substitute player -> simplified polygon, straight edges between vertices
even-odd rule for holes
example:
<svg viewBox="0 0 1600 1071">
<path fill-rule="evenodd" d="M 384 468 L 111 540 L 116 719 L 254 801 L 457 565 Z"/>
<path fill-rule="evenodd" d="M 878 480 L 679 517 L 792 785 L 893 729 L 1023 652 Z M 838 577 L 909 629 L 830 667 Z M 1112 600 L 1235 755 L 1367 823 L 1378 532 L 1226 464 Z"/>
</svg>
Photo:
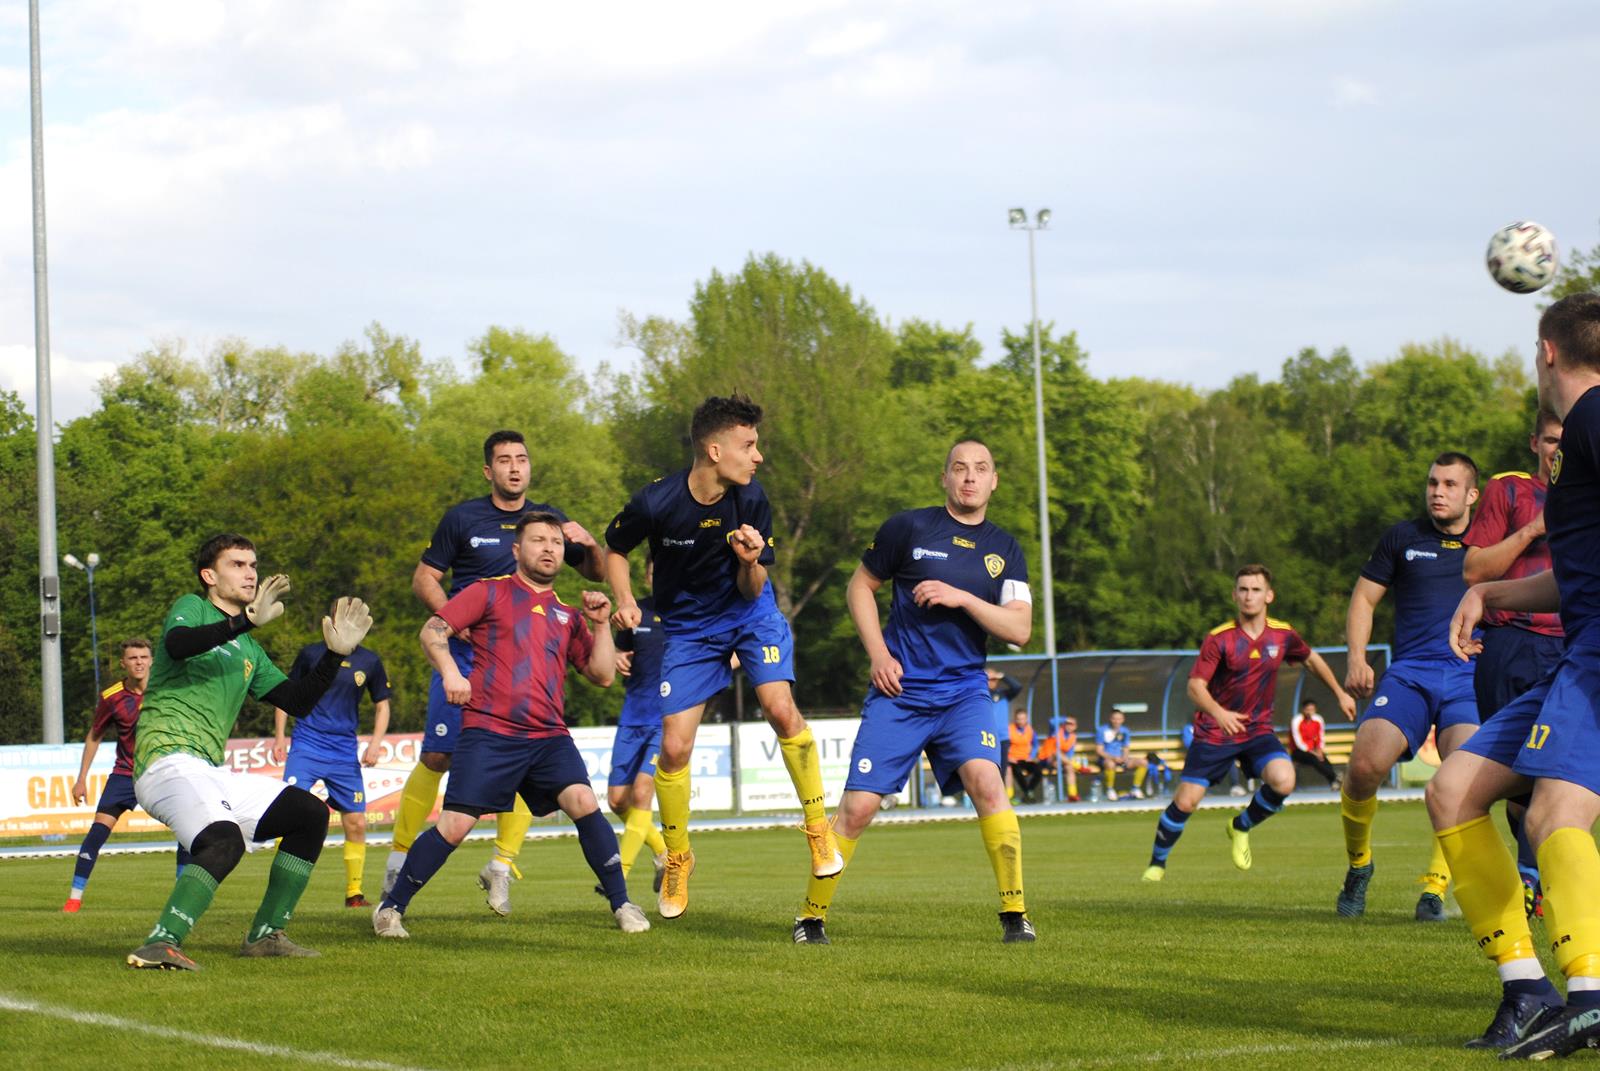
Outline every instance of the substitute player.
<svg viewBox="0 0 1600 1071">
<path fill-rule="evenodd" d="M 1540 400 L 1564 422 L 1559 448 L 1552 459 L 1544 515 L 1553 570 L 1470 587 L 1449 625 L 1452 647 L 1464 661 L 1481 647 L 1473 631 L 1487 611 L 1560 612 L 1566 647 L 1554 672 L 1487 720 L 1477 734 L 1446 758 L 1426 789 L 1430 817 L 1456 879 L 1456 897 L 1479 948 L 1496 964 L 1503 997 L 1489 1028 L 1469 1046 L 1503 1048 L 1502 1058 L 1564 1056 L 1600 1044 L 1600 858 L 1591 832 L 1600 812 L 1600 557 L 1600 294 L 1588 292 L 1562 298 L 1541 315 L 1535 361 Z M 1567 979 L 1566 1005 L 1544 974 L 1535 952 L 1517 869 L 1504 842 L 1489 821 L 1493 802 L 1530 793 L 1525 829 L 1536 851 L 1544 889 L 1545 931 L 1554 959 Z"/>
<path fill-rule="evenodd" d="M 478 581 L 451 598 L 425 625 L 420 636 L 427 655 L 442 676 L 446 697 L 463 708 L 462 727 L 439 822 L 416 840 L 396 881 L 372 916 L 378 937 L 407 938 L 403 917 L 413 897 L 446 861 L 483 814 L 508 812 L 514 795 L 521 796 L 534 815 L 546 815 L 560 807 L 574 822 L 582 852 L 604 889 L 619 928 L 630 934 L 650 929 L 642 910 L 628 901 L 616 836 L 601 811 L 589 781 L 587 767 L 564 721 L 564 681 L 569 664 L 598 686 L 608 687 L 615 675 L 615 652 L 609 626 L 610 602 L 601 592 L 584 591 L 582 612 L 563 603 L 551 588 L 565 556 L 561 515 L 531 510 L 515 524 L 512 547 L 517 567 L 515 574 Z M 447 641 L 451 635 L 470 634 L 475 656 L 470 680 L 460 674 Z"/>
<path fill-rule="evenodd" d="M 870 662 L 872 684 L 865 699 L 845 789 L 835 817 L 836 840 L 847 863 L 885 797 L 899 793 L 925 750 L 944 794 L 964 786 L 979 816 L 979 830 L 998 885 L 1003 942 L 1030 942 L 1037 939 L 1024 902 L 1020 829 L 1000 773 L 1001 737 L 995 732 L 984 664 L 988 637 L 1021 646 L 1031 635 L 1032 607 L 1024 557 L 1014 538 L 986 518 L 987 505 L 998 484 L 989 447 L 977 440 L 962 440 L 949 450 L 943 472 L 945 504 L 894 514 L 879 529 L 847 586 L 846 602 Z M 839 881 L 837 875 L 813 875 L 792 932 L 795 943 L 828 944 L 824 923 Z M 875 594 L 886 581 L 893 584 L 888 626 L 881 627 Z"/>
<path fill-rule="evenodd" d="M 1271 572 L 1261 564 L 1248 564 L 1237 570 L 1232 594 L 1237 617 L 1209 631 L 1188 678 L 1187 693 L 1197 708 L 1181 778 L 1173 799 L 1159 819 L 1150 862 L 1142 878 L 1155 883 L 1164 879 L 1169 854 L 1209 788 L 1227 778 L 1237 761 L 1262 782 L 1247 806 L 1227 826 L 1232 862 L 1245 871 L 1253 864 L 1248 832 L 1281 810 L 1296 784 L 1292 761 L 1275 734 L 1272 718 L 1277 676 L 1280 665 L 1304 663 L 1333 693 L 1348 718 L 1355 718 L 1354 701 L 1341 687 L 1324 660 L 1287 623 L 1266 616 L 1274 597 Z"/>
<path fill-rule="evenodd" d="M 106 688 L 101 694 L 90 730 L 86 736 L 79 774 L 72 788 L 72 800 L 81 805 L 87 801 L 87 775 L 101 742 L 113 726 L 117 735 L 115 763 L 97 804 L 94 819 L 77 855 L 70 892 L 62 910 L 67 913 L 79 912 L 83 894 L 100 852 L 122 814 L 136 806 L 132 775 L 137 722 L 152 663 L 150 643 L 142 638 L 129 638 L 120 645 L 123 680 Z M 177 867 L 179 874 L 188 861 L 188 853 L 180 843 L 177 854 Z"/>
<path fill-rule="evenodd" d="M 166 617 L 142 711 L 134 761 L 134 785 L 138 803 L 153 817 L 170 827 L 192 855 L 146 942 L 126 957 L 133 968 L 199 969 L 179 947 L 210 904 L 218 886 L 252 847 L 280 838 L 263 899 L 239 952 L 246 957 L 317 955 L 289 940 L 283 930 L 308 882 L 327 832 L 327 807 L 311 793 L 269 778 L 222 769 L 225 743 L 247 695 L 303 717 L 335 679 L 340 658 L 357 648 L 372 622 L 361 600 L 341 597 L 321 627 L 329 651 L 305 678 L 291 682 L 272 662 L 250 632 L 281 617 L 290 585 L 287 576 L 271 575 L 258 585 L 254 545 L 240 534 L 222 534 L 207 540 L 198 551 L 194 566 L 205 593 L 180 596 Z"/>
<path fill-rule="evenodd" d="M 661 616 L 656 612 L 654 596 L 639 598 L 640 622 L 631 629 L 622 630 L 614 639 L 618 650 L 618 670 L 625 675 L 625 694 L 612 749 L 612 763 L 607 788 L 608 806 L 625 823 L 620 845 L 622 871 L 625 879 L 641 847 L 649 845 L 655 868 L 654 891 L 659 892 L 666 859 L 665 841 L 652 819 L 655 771 L 662 744 L 661 664 L 665 643 Z M 645 570 L 646 585 L 653 583 L 653 562 L 647 558 Z"/>
<path fill-rule="evenodd" d="M 1429 466 L 1424 516 L 1392 525 L 1382 536 L 1356 582 L 1347 614 L 1346 637 L 1349 652 L 1346 688 L 1359 698 L 1374 697 L 1360 718 L 1341 793 L 1341 814 L 1349 866 L 1335 906 L 1339 916 L 1354 917 L 1364 913 L 1367 889 L 1374 871 L 1370 837 L 1377 807 L 1376 792 L 1396 763 L 1411 758 L 1434 729 L 1440 756 L 1447 756 L 1474 734 L 1480 721 L 1473 689 L 1473 667 L 1454 658 L 1448 644 L 1448 621 L 1466 588 L 1462 575 L 1470 507 L 1478 498 L 1476 465 L 1467 455 L 1453 451 L 1440 454 Z M 1391 665 L 1374 693 L 1374 673 L 1366 657 L 1375 608 L 1391 587 L 1395 594 L 1395 623 Z M 1436 842 L 1415 911 L 1417 921 L 1444 921 L 1443 895 L 1450 879 L 1449 869 Z"/>
<path fill-rule="evenodd" d="M 483 476 L 490 486 L 490 494 L 463 502 L 444 513 L 413 574 L 412 590 L 430 614 L 478 579 L 508 575 L 516 571 L 511 549 L 512 533 L 520 517 L 530 511 L 553 512 L 562 522 L 567 563 L 591 580 L 603 580 L 603 552 L 589 532 L 550 504 L 529 504 L 526 495 L 532 466 L 522 433 L 500 429 L 485 439 Z M 382 890 L 387 894 L 416 835 L 420 832 L 438 797 L 439 783 L 450 766 L 462 711 L 444 695 L 441 676 L 435 672 L 430 683 L 427 719 L 419 763 L 407 778 L 396 822 Z M 513 810 L 498 816 L 494 855 L 477 876 L 491 909 L 502 916 L 511 912 L 509 890 L 514 863 L 522 848 L 532 818 L 518 797 Z M 473 649 L 467 636 L 450 638 L 450 648 L 462 676 L 471 676 Z M 452 577 L 448 597 L 441 583 L 446 572 Z"/>
<path fill-rule="evenodd" d="M 756 446 L 762 409 L 742 395 L 708 398 L 694 411 L 690 432 L 695 457 L 690 468 L 659 479 L 638 491 L 607 528 L 608 576 L 618 606 L 614 620 L 619 628 L 636 628 L 643 616 L 632 590 L 626 554 L 647 540 L 654 567 L 656 604 L 667 633 L 659 691 L 664 713 L 662 748 L 655 779 L 667 857 L 658 910 L 663 918 L 678 918 L 688 909 L 688 879 L 695 865 L 688 832 L 690 812 L 690 755 L 706 702 L 732 682 L 729 655 L 737 654 L 769 724 L 778 736 L 782 756 L 803 809 L 813 875 L 828 876 L 843 870 L 844 861 L 826 817 L 819 756 L 812 734 L 793 699 L 793 641 L 788 622 L 778 610 L 766 569 L 773 561 L 771 507 L 754 474 L 764 458 Z"/>
<path fill-rule="evenodd" d="M 1463 540 L 1467 548 L 1462 571 L 1466 584 L 1534 575 L 1550 568 L 1550 551 L 1545 535 L 1544 508 L 1552 461 L 1560 443 L 1562 423 L 1554 414 L 1541 407 L 1528 445 L 1538 460 L 1537 473 L 1509 472 L 1496 475 L 1487 485 L 1472 524 Z M 1559 661 L 1565 642 L 1559 615 L 1496 611 L 1485 614 L 1481 652 L 1475 659 L 1474 686 L 1480 720 L 1485 720 L 1543 679 Z M 1523 829 L 1526 801 L 1507 801 L 1506 817 L 1518 844 L 1518 864 L 1525 890 L 1525 907 L 1530 914 L 1539 910 L 1537 859 Z"/>
<path fill-rule="evenodd" d="M 345 907 L 372 907 L 363 895 L 362 880 L 366 850 L 366 798 L 362 767 L 376 766 L 389 721 L 391 693 L 384 664 L 377 653 L 362 645 L 340 660 L 338 676 L 307 716 L 296 721 L 291 748 L 286 737 L 287 712 L 275 710 L 274 760 L 284 764 L 284 782 L 309 789 L 322 780 L 330 807 L 339 814 L 345 838 L 343 857 L 346 872 Z M 302 647 L 290 669 L 290 680 L 306 677 L 327 651 L 326 644 L 318 642 Z M 359 705 L 364 691 L 374 703 L 374 728 L 365 754 L 361 756 L 358 739 Z"/>
</svg>

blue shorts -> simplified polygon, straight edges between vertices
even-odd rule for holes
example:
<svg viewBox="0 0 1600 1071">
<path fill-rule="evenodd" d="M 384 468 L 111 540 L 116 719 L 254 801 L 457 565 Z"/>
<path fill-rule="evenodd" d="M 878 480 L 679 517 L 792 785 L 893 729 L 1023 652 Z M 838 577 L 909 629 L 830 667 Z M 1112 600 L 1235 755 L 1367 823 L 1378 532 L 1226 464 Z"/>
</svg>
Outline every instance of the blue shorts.
<svg viewBox="0 0 1600 1071">
<path fill-rule="evenodd" d="M 845 791 L 867 791 L 886 796 L 899 793 L 925 750 L 942 793 L 948 796 L 962 789 L 958 769 L 970 759 L 985 759 L 1001 766 L 1001 737 L 994 730 L 993 704 L 985 689 L 935 705 L 925 704 L 910 696 L 888 697 L 873 688 L 863 703 L 861 724 L 855 739 Z"/>
<path fill-rule="evenodd" d="M 132 775 L 112 773 L 108 778 L 96 807 L 96 814 L 107 814 L 114 818 L 138 806 Z"/>
<path fill-rule="evenodd" d="M 1435 727 L 1440 732 L 1457 725 L 1478 725 L 1480 720 L 1474 686 L 1474 665 L 1454 659 L 1421 661 L 1404 661 L 1393 664 L 1384 675 L 1371 702 L 1357 720 L 1357 727 L 1371 719 L 1385 720 L 1395 725 L 1405 736 L 1407 749 L 1400 759 L 1409 761 L 1426 740 L 1430 729 Z"/>
<path fill-rule="evenodd" d="M 442 808 L 480 815 L 512 811 L 517 794 L 523 798 L 535 816 L 547 815 L 558 809 L 557 797 L 570 785 L 590 783 L 587 766 L 573 739 L 567 735 L 536 738 L 509 737 L 476 728 L 463 730 L 458 736 Z"/>
<path fill-rule="evenodd" d="M 1261 734 L 1236 743 L 1214 744 L 1196 739 L 1189 745 L 1180 781 L 1209 787 L 1226 779 L 1235 761 L 1243 761 L 1251 776 L 1260 778 L 1269 763 L 1278 759 L 1289 761 L 1290 757 L 1279 739 L 1274 734 Z"/>
<path fill-rule="evenodd" d="M 729 655 L 736 652 L 747 678 L 756 686 L 777 681 L 793 682 L 793 637 L 788 623 L 781 613 L 773 613 L 736 629 L 709 635 L 668 635 L 664 648 L 660 689 L 662 713 L 668 715 L 685 711 L 704 703 L 732 683 Z"/>
<path fill-rule="evenodd" d="M 432 675 L 429 688 L 426 727 L 420 747 L 423 753 L 452 754 L 455 748 L 461 725 L 461 706 L 446 701 L 441 675 L 436 671 Z M 474 663 L 474 653 L 471 644 L 452 637 L 448 641 L 451 654 L 461 674 L 470 679 Z"/>
<path fill-rule="evenodd" d="M 1564 637 L 1547 635 L 1509 625 L 1484 628 L 1482 635 L 1483 649 L 1474 660 L 1474 688 L 1481 722 L 1485 721 L 1549 675 L 1560 661 L 1565 645 Z"/>
<path fill-rule="evenodd" d="M 618 726 L 612 746 L 612 764 L 608 780 L 608 786 L 630 785 L 642 774 L 654 775 L 664 732 L 659 724 L 653 727 L 643 726 Z"/>
<path fill-rule="evenodd" d="M 1600 795 L 1600 672 L 1600 648 L 1569 649 L 1551 674 L 1494 715 L 1460 749 L 1509 767 L 1525 777 L 1569 781 Z"/>
<path fill-rule="evenodd" d="M 295 785 L 309 791 L 319 779 L 326 787 L 329 805 L 335 810 L 344 813 L 365 811 L 364 781 L 356 755 L 356 743 L 351 739 L 349 749 L 338 754 L 316 748 L 292 743 L 285 763 L 283 780 L 288 784 Z"/>
</svg>

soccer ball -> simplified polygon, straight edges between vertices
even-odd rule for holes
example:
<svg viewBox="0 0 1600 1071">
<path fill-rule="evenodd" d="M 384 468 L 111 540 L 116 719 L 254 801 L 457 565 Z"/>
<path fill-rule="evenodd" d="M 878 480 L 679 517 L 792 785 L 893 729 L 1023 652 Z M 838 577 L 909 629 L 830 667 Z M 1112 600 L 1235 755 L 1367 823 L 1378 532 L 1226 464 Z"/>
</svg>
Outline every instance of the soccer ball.
<svg viewBox="0 0 1600 1071">
<path fill-rule="evenodd" d="M 1553 235 L 1539 223 L 1521 220 L 1501 228 L 1491 236 L 1486 254 L 1486 264 L 1491 277 L 1504 289 L 1517 293 L 1532 293 L 1546 286 L 1556 275 L 1559 265 L 1557 246 Z"/>
</svg>

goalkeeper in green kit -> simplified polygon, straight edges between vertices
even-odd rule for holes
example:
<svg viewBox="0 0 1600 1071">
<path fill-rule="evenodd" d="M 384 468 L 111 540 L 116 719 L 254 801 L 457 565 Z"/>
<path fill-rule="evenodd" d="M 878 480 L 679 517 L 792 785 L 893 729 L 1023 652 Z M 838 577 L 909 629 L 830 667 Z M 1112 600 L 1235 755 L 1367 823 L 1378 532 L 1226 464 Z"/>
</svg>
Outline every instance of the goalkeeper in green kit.
<svg viewBox="0 0 1600 1071">
<path fill-rule="evenodd" d="M 341 660 L 358 646 L 373 622 L 360 599 L 340 598 L 322 625 L 327 650 L 310 674 L 291 683 L 249 633 L 283 615 L 282 598 L 291 588 L 287 576 L 273 575 L 257 583 L 255 548 L 240 534 L 211 537 L 198 551 L 194 564 L 205 594 L 186 594 L 176 601 L 166 617 L 147 688 L 134 757 L 134 789 L 141 808 L 172 829 L 191 857 L 146 942 L 126 957 L 135 968 L 199 969 L 180 946 L 211 902 L 216 889 L 247 852 L 281 838 L 264 897 L 238 954 L 251 957 L 314 956 L 318 953 L 295 944 L 283 933 L 323 846 L 328 826 L 328 807 L 312 793 L 272 778 L 222 769 L 225 744 L 247 695 L 299 717 L 307 714 L 337 676 Z"/>
</svg>

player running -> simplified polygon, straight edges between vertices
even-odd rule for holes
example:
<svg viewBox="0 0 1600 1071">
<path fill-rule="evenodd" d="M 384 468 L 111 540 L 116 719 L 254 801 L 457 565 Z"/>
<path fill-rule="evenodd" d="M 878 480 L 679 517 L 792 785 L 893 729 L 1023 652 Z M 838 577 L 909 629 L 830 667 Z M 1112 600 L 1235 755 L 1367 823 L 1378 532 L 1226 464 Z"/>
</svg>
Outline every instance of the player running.
<svg viewBox="0 0 1600 1071">
<path fill-rule="evenodd" d="M 638 491 L 607 528 L 608 576 L 617 605 L 614 621 L 620 629 L 637 627 L 643 616 L 632 590 L 626 554 L 647 540 L 654 565 L 656 603 L 666 634 L 660 689 L 664 718 L 662 747 L 655 778 L 667 858 L 658 909 L 663 919 L 679 918 L 688 907 L 688 880 L 695 864 L 688 829 L 690 814 L 690 755 L 706 702 L 732 682 L 729 654 L 737 654 L 768 722 L 778 736 L 782 756 L 803 809 L 814 876 L 840 873 L 845 863 L 826 817 L 819 757 L 813 736 L 793 699 L 793 641 L 788 622 L 778 610 L 766 569 L 773 561 L 771 507 L 754 474 L 764 458 L 756 446 L 762 409 L 742 395 L 708 398 L 694 411 L 690 432 L 694 456 L 692 467 L 659 479 Z"/>
<path fill-rule="evenodd" d="M 649 845 L 655 867 L 654 891 L 659 892 L 666 860 L 665 841 L 652 819 L 656 767 L 662 745 L 661 668 L 665 639 L 660 615 L 656 612 L 654 596 L 639 599 L 640 623 L 621 632 L 614 638 L 618 653 L 618 671 L 626 676 L 625 694 L 612 747 L 612 763 L 607 788 L 608 805 L 613 813 L 624 821 L 624 832 L 620 842 L 621 868 L 625 879 L 641 847 Z M 653 561 L 646 559 L 645 584 L 653 584 Z"/>
<path fill-rule="evenodd" d="M 330 808 L 339 813 L 345 839 L 343 858 L 346 872 L 345 907 L 371 907 L 361 889 L 366 850 L 366 797 L 362 767 L 376 766 L 390 717 L 390 689 L 384 664 L 377 653 L 362 645 L 340 660 L 338 676 L 307 716 L 296 721 L 291 749 L 286 738 L 287 711 L 275 710 L 274 760 L 284 764 L 284 782 L 310 789 L 319 779 L 324 783 Z M 326 644 L 318 642 L 301 648 L 288 675 L 292 681 L 307 676 L 326 652 Z M 360 701 L 364 691 L 374 703 L 374 723 L 370 742 L 363 756 L 357 739 Z"/>
<path fill-rule="evenodd" d="M 1274 597 L 1271 572 L 1262 564 L 1246 564 L 1236 572 L 1232 597 L 1237 609 L 1236 618 L 1209 631 L 1188 678 L 1187 694 L 1197 707 L 1193 722 L 1194 731 L 1174 798 L 1159 819 L 1150 862 L 1142 877 L 1145 882 L 1162 882 L 1170 852 L 1210 787 L 1226 779 L 1237 761 L 1262 782 L 1249 803 L 1227 826 L 1232 862 L 1241 871 L 1252 867 L 1249 831 L 1280 811 L 1296 785 L 1293 763 L 1273 730 L 1273 707 L 1278 669 L 1285 663 L 1304 664 L 1331 690 L 1347 719 L 1355 716 L 1354 700 L 1342 689 L 1327 664 L 1288 623 L 1266 616 Z"/>
<path fill-rule="evenodd" d="M 589 781 L 587 766 L 564 721 L 564 681 L 569 664 L 598 686 L 609 686 L 615 674 L 615 652 L 609 626 L 610 602 L 601 592 L 584 591 L 581 612 L 564 604 L 551 588 L 564 560 L 563 518 L 552 512 L 532 511 L 515 523 L 512 548 L 518 570 L 513 575 L 480 580 L 451 598 L 428 621 L 420 634 L 424 649 L 441 676 L 446 697 L 463 709 L 462 726 L 439 821 L 415 841 L 399 876 L 372 916 L 376 935 L 387 938 L 408 938 L 402 919 L 414 896 L 440 868 L 484 813 L 506 813 L 519 795 L 535 815 L 546 815 L 559 808 L 573 820 L 582 852 L 605 892 L 618 925 L 626 933 L 644 932 L 650 926 L 641 909 L 628 901 L 616 836 L 601 811 Z M 451 634 L 470 634 L 474 657 L 471 680 L 461 676 L 447 641 Z"/>
<path fill-rule="evenodd" d="M 1488 611 L 1560 612 L 1566 639 L 1562 658 L 1552 673 L 1500 711 L 1443 763 L 1426 788 L 1430 817 L 1456 879 L 1456 896 L 1477 945 L 1496 965 L 1502 985 L 1502 1000 L 1487 1031 L 1468 1046 L 1503 1049 L 1502 1058 L 1542 1059 L 1600 1047 L 1600 858 L 1591 830 L 1600 815 L 1600 547 L 1600 294 L 1588 292 L 1562 298 L 1541 315 L 1535 361 L 1540 400 L 1564 422 L 1559 447 L 1552 459 L 1544 515 L 1553 570 L 1475 585 L 1467 591 L 1449 624 L 1452 650 L 1464 661 L 1482 646 L 1473 630 Z M 1489 821 L 1493 802 L 1530 793 L 1525 829 L 1535 849 L 1543 883 L 1546 938 L 1568 985 L 1564 1006 L 1536 957 L 1517 869 L 1503 841 Z"/>
<path fill-rule="evenodd" d="M 1355 584 L 1347 616 L 1348 665 L 1346 687 L 1359 698 L 1374 697 L 1360 718 L 1341 793 L 1341 814 L 1349 867 L 1335 904 L 1339 916 L 1353 917 L 1364 914 L 1368 886 L 1374 871 L 1371 843 L 1378 789 L 1397 762 L 1412 758 L 1434 728 L 1439 755 L 1446 757 L 1476 732 L 1480 720 L 1473 689 L 1473 667 L 1454 658 L 1448 645 L 1447 622 L 1466 588 L 1462 575 L 1470 506 L 1478 499 L 1477 467 L 1469 456 L 1453 451 L 1440 454 L 1428 469 L 1424 516 L 1395 524 L 1383 534 Z M 1374 673 L 1366 657 L 1375 608 L 1392 587 L 1396 602 L 1391 664 L 1374 695 Z M 1443 898 L 1451 873 L 1436 842 L 1413 917 L 1420 921 L 1444 921 Z"/>
<path fill-rule="evenodd" d="M 273 663 L 250 632 L 281 617 L 289 578 L 276 574 L 257 584 L 256 552 L 250 539 L 223 533 L 201 545 L 194 564 L 205 593 L 180 596 L 166 616 L 142 710 L 134 760 L 134 786 L 139 805 L 172 830 L 192 855 L 146 942 L 127 956 L 128 965 L 138 968 L 200 969 L 180 946 L 210 904 L 216 890 L 247 851 L 281 837 L 263 899 L 239 952 L 250 957 L 318 955 L 290 941 L 283 931 L 308 881 L 327 834 L 327 807 L 310 792 L 269 778 L 222 769 L 225 743 L 247 695 L 302 717 L 336 678 L 340 659 L 356 649 L 372 622 L 360 599 L 340 598 L 321 626 L 328 651 L 305 678 L 291 683 Z"/>
<path fill-rule="evenodd" d="M 1560 444 L 1562 423 L 1554 414 L 1541 407 L 1528 445 L 1538 460 L 1537 475 L 1513 471 L 1496 475 L 1487 485 L 1472 524 L 1463 540 L 1467 547 L 1463 569 L 1466 584 L 1534 575 L 1550 568 L 1550 551 L 1545 535 L 1544 509 L 1552 460 Z M 1481 652 L 1475 660 L 1474 687 L 1480 719 L 1484 721 L 1543 679 L 1558 663 L 1565 643 L 1559 614 L 1496 611 L 1485 614 Z M 1525 800 L 1507 800 L 1506 815 L 1518 845 L 1518 868 L 1524 884 L 1525 909 L 1531 914 L 1540 911 L 1537 860 L 1524 831 Z"/>
<path fill-rule="evenodd" d="M 412 589 L 429 613 L 436 612 L 451 598 L 479 579 L 512 574 L 516 569 L 510 537 L 519 519 L 529 511 L 551 512 L 560 519 L 565 541 L 565 561 L 590 580 L 603 580 L 604 551 L 583 527 L 549 504 L 529 505 L 526 495 L 532 466 L 522 433 L 501 429 L 485 439 L 483 477 L 490 485 L 490 495 L 462 502 L 445 513 L 413 574 Z M 430 683 L 427 718 L 420 759 L 404 786 L 383 886 L 386 895 L 404 862 L 405 855 L 437 802 L 440 781 L 449 768 L 461 722 L 461 709 L 444 695 L 441 675 L 434 673 Z M 490 908 L 503 917 L 511 912 L 509 889 L 515 863 L 533 819 L 518 796 L 513 810 L 498 816 L 494 855 L 477 876 Z M 460 676 L 471 676 L 473 648 L 467 636 L 452 636 L 448 642 Z M 448 597 L 441 583 L 447 571 L 452 578 Z"/>
<path fill-rule="evenodd" d="M 1023 553 L 1013 537 L 986 518 L 987 505 L 998 484 L 994 461 L 986 444 L 971 439 L 957 442 L 946 456 L 942 479 L 947 497 L 942 505 L 897 513 L 882 524 L 849 582 L 845 599 L 870 664 L 871 681 L 850 761 L 850 771 L 834 822 L 838 845 L 846 865 L 885 797 L 899 793 L 925 750 L 943 793 L 965 788 L 979 816 L 979 830 L 999 888 L 1002 941 L 1010 943 L 1037 939 L 1024 902 L 1019 824 L 1000 773 L 1001 737 L 995 732 L 984 662 L 988 637 L 1023 646 L 1031 635 L 1032 605 Z M 824 923 L 839 882 L 839 874 L 813 875 L 792 934 L 795 943 L 828 944 Z M 876 593 L 886 581 L 893 585 L 888 627 L 881 627 Z"/>
<path fill-rule="evenodd" d="M 72 788 L 72 800 L 81 805 L 87 801 L 87 776 L 99 746 L 108 731 L 115 727 L 117 738 L 115 763 L 97 803 L 95 817 L 77 854 L 70 892 L 62 910 L 67 913 L 77 913 L 99 852 L 108 839 L 121 815 L 137 806 L 132 777 L 137 722 L 152 663 L 152 653 L 148 640 L 131 637 L 120 644 L 123 680 L 106 688 L 101 694 L 91 727 L 87 735 L 78 776 Z M 177 852 L 177 867 L 179 874 L 188 861 L 188 853 L 180 843 Z"/>
</svg>

